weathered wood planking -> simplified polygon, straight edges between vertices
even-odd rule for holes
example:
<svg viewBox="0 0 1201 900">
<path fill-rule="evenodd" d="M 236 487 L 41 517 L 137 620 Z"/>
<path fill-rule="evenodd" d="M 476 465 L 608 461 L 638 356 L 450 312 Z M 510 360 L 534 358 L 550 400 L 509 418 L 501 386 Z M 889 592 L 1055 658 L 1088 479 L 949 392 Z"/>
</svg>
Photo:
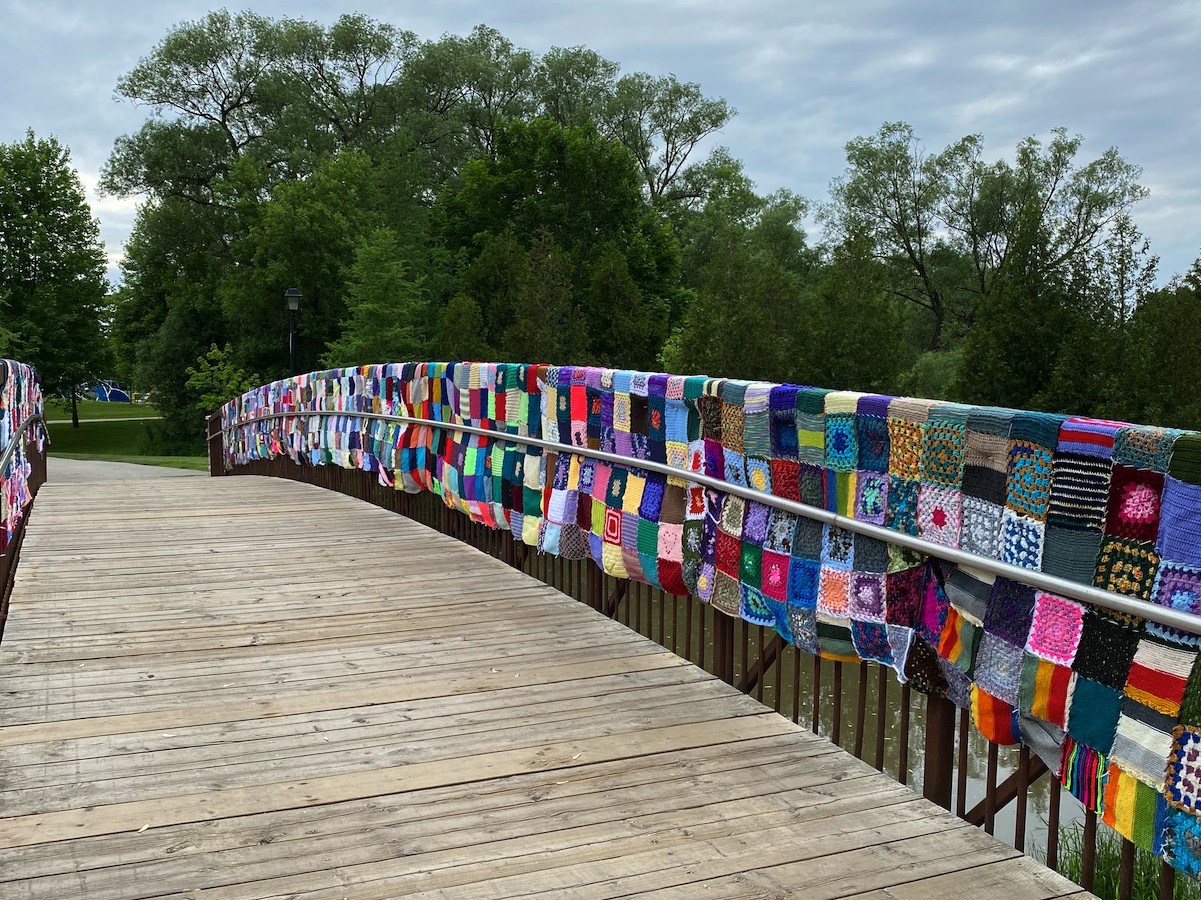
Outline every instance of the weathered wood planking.
<svg viewBox="0 0 1201 900">
<path fill-rule="evenodd" d="M 243 477 L 45 486 L 30 520 L 0 661 L 0 896 L 6 898 L 203 898 L 207 900 L 544 897 L 617 898 L 859 897 L 931 899 L 996 893 L 1013 900 L 1077 896 L 1079 889 L 654 644 L 497 561 L 420 525 L 353 499 L 289 482 Z"/>
</svg>

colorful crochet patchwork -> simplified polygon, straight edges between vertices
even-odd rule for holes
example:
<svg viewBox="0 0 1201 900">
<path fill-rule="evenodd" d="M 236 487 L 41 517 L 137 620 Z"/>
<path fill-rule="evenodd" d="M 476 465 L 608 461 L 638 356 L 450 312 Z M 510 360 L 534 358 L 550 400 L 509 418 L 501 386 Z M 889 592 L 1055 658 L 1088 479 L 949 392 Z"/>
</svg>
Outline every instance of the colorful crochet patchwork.
<svg viewBox="0 0 1201 900">
<path fill-rule="evenodd" d="M 1033 750 L 1059 766 L 1062 782 L 1122 833 L 1153 849 L 1162 830 L 1166 857 L 1187 870 L 1201 846 L 1191 806 L 1155 805 L 1172 757 L 1182 798 L 1191 790 L 1193 746 L 1172 748 L 1173 728 L 1201 728 L 1201 679 L 1194 664 L 1201 636 L 1113 614 L 969 568 L 938 565 L 910 550 L 689 480 L 699 474 L 1034 571 L 1048 573 L 1191 614 L 1201 614 L 1201 435 L 1096 420 L 767 383 L 581 367 L 475 363 L 404 363 L 306 374 L 250 391 L 222 409 L 226 464 L 287 456 L 298 464 L 360 468 L 397 490 L 434 492 L 449 507 L 546 553 L 592 560 L 608 574 L 703 599 L 725 614 L 770 627 L 799 648 L 833 659 L 879 661 L 918 689 L 970 708 L 983 733 L 1006 744 L 1026 735 Z M 40 401 L 29 377 L 6 363 L 0 438 Z M 12 465 L 3 475 L 6 528 L 21 505 L 20 471 Z M 585 447 L 613 453 L 623 461 L 587 459 L 572 451 Z M 416 417 L 433 424 L 401 424 L 378 416 Z M 555 445 L 547 450 L 519 443 L 528 436 Z M 671 466 L 671 474 L 646 471 L 647 461 Z M 488 435 L 466 434 L 463 425 L 488 430 Z"/>
<path fill-rule="evenodd" d="M 43 414 L 43 398 L 40 380 L 36 371 L 28 365 L 8 359 L 0 359 L 0 450 L 7 448 L 19 429 L 30 416 Z M 32 499 L 28 482 L 32 469 L 26 450 L 30 441 L 35 442 L 40 452 L 44 448 L 45 432 L 39 428 L 26 432 L 26 440 L 20 441 L 0 474 L 0 553 L 4 552 L 14 535 L 26 508 Z"/>
</svg>

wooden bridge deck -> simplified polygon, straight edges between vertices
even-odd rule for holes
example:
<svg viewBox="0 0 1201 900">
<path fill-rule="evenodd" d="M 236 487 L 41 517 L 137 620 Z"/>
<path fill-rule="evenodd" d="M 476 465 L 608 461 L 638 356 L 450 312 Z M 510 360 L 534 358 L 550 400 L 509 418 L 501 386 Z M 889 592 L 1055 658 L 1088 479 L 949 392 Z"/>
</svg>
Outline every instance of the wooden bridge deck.
<svg viewBox="0 0 1201 900">
<path fill-rule="evenodd" d="M 823 897 L 922 898 L 1004 895 L 1009 900 L 1077 896 L 1079 889 L 644 638 L 481 553 L 408 520 L 347 497 L 288 482 L 241 477 L 45 486 L 31 518 L 0 658 L 0 898 L 203 898 L 207 900 L 549 897 Z"/>
</svg>

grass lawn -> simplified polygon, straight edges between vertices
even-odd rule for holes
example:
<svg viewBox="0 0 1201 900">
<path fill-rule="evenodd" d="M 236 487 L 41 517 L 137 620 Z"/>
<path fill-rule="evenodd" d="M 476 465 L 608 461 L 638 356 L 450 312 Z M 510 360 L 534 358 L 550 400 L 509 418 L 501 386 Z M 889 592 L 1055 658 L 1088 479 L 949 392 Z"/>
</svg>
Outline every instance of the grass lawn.
<svg viewBox="0 0 1201 900">
<path fill-rule="evenodd" d="M 84 399 L 78 402 L 78 410 L 80 419 L 119 419 L 156 417 L 160 414 L 154 406 L 144 403 L 139 404 L 111 402 Z M 69 402 L 54 398 L 45 400 L 45 419 L 50 420 L 71 420 L 71 407 Z"/>
<path fill-rule="evenodd" d="M 150 443 L 147 423 L 117 417 L 109 421 L 97 422 L 84 422 L 76 429 L 67 424 L 52 424 L 47 426 L 51 440 L 49 456 L 77 459 L 92 459 L 148 465 L 165 466 L 208 471 L 207 457 L 170 457 L 145 455 Z M 98 406 L 131 406 L 127 404 L 97 403 Z M 81 419 L 92 417 L 84 415 L 81 404 Z M 141 406 L 143 411 L 154 407 Z"/>
</svg>

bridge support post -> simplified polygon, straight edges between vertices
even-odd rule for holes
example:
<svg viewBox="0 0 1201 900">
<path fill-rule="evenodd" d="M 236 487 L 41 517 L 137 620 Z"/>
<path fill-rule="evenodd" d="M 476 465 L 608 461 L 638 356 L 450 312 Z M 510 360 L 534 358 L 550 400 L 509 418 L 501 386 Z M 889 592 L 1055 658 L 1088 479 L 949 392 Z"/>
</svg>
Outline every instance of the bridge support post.
<svg viewBox="0 0 1201 900">
<path fill-rule="evenodd" d="M 207 424 L 208 442 L 208 452 L 211 477 L 225 476 L 223 439 L 220 413 L 218 412 L 209 417 Z"/>
<path fill-rule="evenodd" d="M 729 684 L 734 685 L 735 667 L 734 653 L 735 635 L 735 619 L 713 608 L 713 653 L 714 675 Z"/>
<path fill-rule="evenodd" d="M 954 768 L 955 721 L 957 708 L 954 703 L 944 697 L 928 696 L 926 708 L 925 751 L 923 774 L 923 796 L 950 811 Z"/>
</svg>

